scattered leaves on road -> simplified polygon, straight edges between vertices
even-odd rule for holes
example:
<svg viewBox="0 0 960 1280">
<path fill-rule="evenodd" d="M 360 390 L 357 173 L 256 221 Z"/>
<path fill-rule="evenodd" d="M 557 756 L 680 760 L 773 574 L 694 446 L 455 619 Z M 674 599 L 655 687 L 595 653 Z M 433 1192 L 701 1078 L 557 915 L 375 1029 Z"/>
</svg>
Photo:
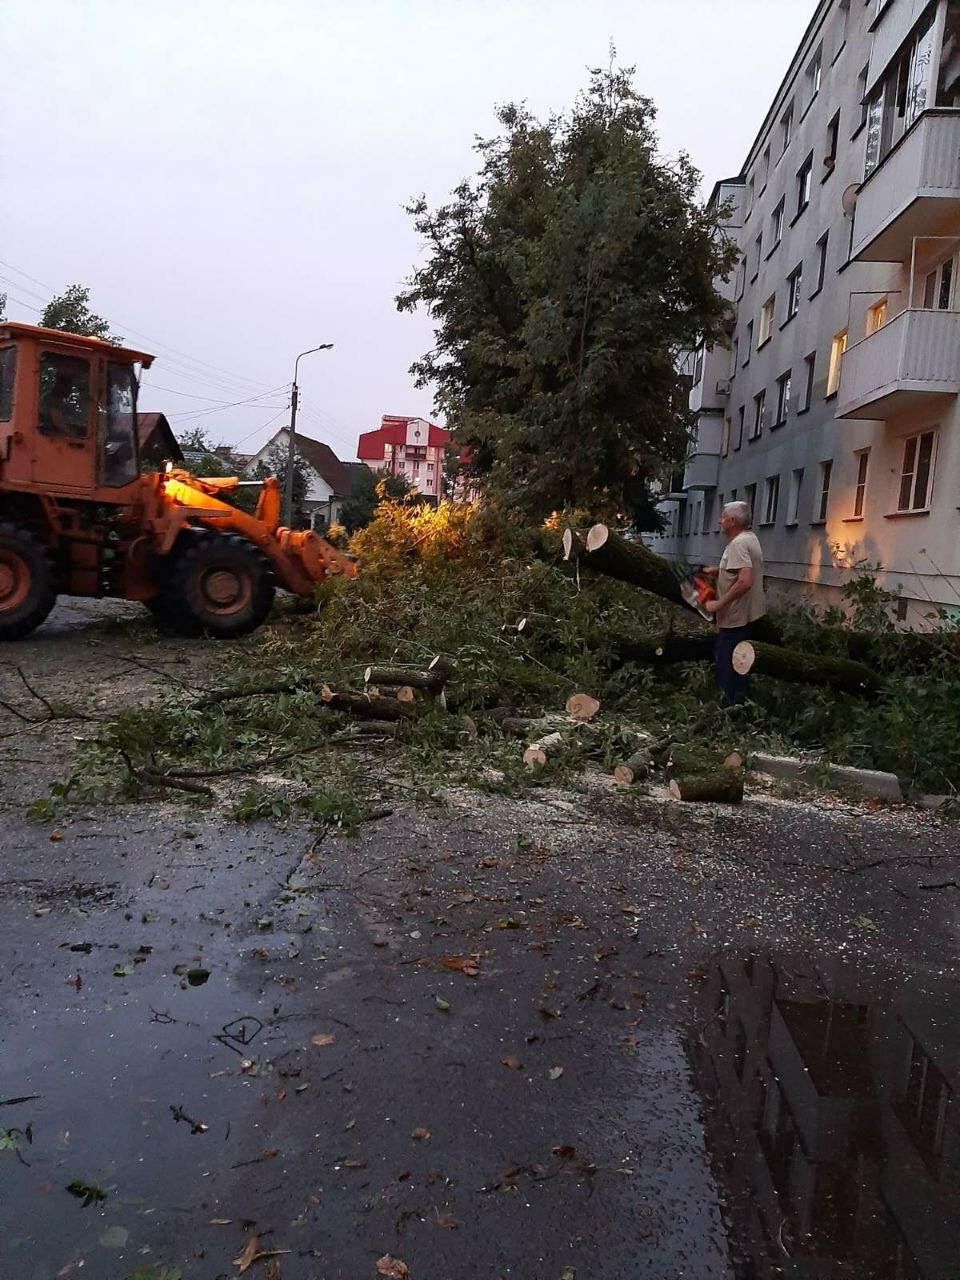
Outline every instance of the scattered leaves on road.
<svg viewBox="0 0 960 1280">
<path fill-rule="evenodd" d="M 319 1033 L 311 1037 L 311 1044 L 320 1047 L 326 1047 L 335 1043 L 336 1039 L 335 1034 L 329 1033 Z"/>
<path fill-rule="evenodd" d="M 258 1236 L 252 1236 L 248 1241 L 242 1252 L 234 1261 L 233 1265 L 238 1268 L 238 1274 L 244 1274 L 256 1261 L 274 1259 L 292 1252 L 291 1250 L 261 1250 Z"/>
<path fill-rule="evenodd" d="M 473 953 L 469 955 L 449 955 L 442 957 L 441 963 L 444 968 L 452 971 L 461 973 L 466 976 L 474 977 L 478 976 L 481 958 L 480 953 Z"/>
<path fill-rule="evenodd" d="M 548 1078 L 552 1081 L 558 1080 L 564 1073 L 564 1068 L 561 1066 L 553 1066 L 548 1072 Z"/>
<path fill-rule="evenodd" d="M 430 1140 L 431 1134 L 429 1130 L 423 1127 L 418 1127 L 413 1130 L 411 1134 L 412 1140 L 421 1141 Z"/>
<path fill-rule="evenodd" d="M 80 1179 L 76 1179 L 66 1186 L 66 1190 L 72 1195 L 83 1200 L 83 1207 L 87 1207 L 91 1204 L 106 1200 L 107 1196 L 105 1191 L 95 1184 L 86 1183 Z"/>
<path fill-rule="evenodd" d="M 439 997 L 435 997 L 435 1004 L 438 1010 L 445 1012 L 449 1011 L 451 1006 L 447 1001 L 438 996 Z"/>
<path fill-rule="evenodd" d="M 523 1064 L 520 1059 L 513 1055 L 507 1055 L 500 1059 L 502 1065 L 513 1070 L 523 1070 Z"/>
<path fill-rule="evenodd" d="M 404 1262 L 387 1254 L 379 1258 L 376 1262 L 376 1269 L 378 1274 L 392 1280 L 407 1280 L 410 1271 Z"/>
</svg>

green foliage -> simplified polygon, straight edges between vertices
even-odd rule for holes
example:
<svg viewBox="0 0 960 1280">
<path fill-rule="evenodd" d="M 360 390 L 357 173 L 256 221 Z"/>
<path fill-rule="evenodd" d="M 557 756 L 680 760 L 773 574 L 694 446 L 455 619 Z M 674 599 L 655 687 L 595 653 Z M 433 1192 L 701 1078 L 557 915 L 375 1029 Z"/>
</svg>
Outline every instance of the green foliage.
<svg viewBox="0 0 960 1280">
<path fill-rule="evenodd" d="M 396 301 L 402 311 L 425 306 L 435 323 L 435 348 L 412 367 L 419 385 L 435 384 L 438 404 L 487 496 L 534 519 L 577 504 L 597 515 L 623 513 L 645 520 L 651 510 L 650 483 L 682 458 L 691 423 L 676 358 L 699 341 L 725 344 L 726 305 L 713 284 L 732 269 L 736 251 L 720 230 L 722 210 L 703 207 L 698 198 L 699 175 L 685 155 L 672 164 L 659 155 L 653 103 L 634 90 L 631 70 L 593 70 L 590 84 L 569 113 L 539 121 L 521 104 L 499 109 L 500 135 L 477 143 L 481 171 L 457 187 L 448 203 L 432 211 L 423 196 L 408 207 L 429 254 Z"/>
<path fill-rule="evenodd" d="M 89 310 L 90 288 L 75 284 L 68 287 L 63 294 L 55 296 L 44 309 L 40 322 L 41 326 L 102 339 L 118 345 L 123 341 L 120 337 L 111 333 L 109 321 Z"/>
<path fill-rule="evenodd" d="M 248 823 L 267 818 L 280 819 L 287 817 L 290 811 L 289 797 L 279 788 L 258 785 L 248 788 L 231 808 L 230 815 L 234 820 L 243 823 Z"/>
</svg>

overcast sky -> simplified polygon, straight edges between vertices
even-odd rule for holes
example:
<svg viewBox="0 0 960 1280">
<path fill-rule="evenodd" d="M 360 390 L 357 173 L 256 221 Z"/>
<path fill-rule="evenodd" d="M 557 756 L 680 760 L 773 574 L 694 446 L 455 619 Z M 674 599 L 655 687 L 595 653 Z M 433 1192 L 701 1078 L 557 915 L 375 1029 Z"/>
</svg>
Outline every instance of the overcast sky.
<svg viewBox="0 0 960 1280">
<path fill-rule="evenodd" d="M 421 251 L 403 202 L 422 190 L 434 204 L 475 167 L 473 136 L 494 131 L 494 104 L 524 98 L 537 114 L 566 108 L 587 81 L 586 66 L 605 64 L 610 39 L 623 65 L 637 65 L 636 87 L 656 101 L 663 152 L 686 150 L 703 173 L 705 193 L 717 179 L 737 172 L 815 6 L 812 0 L 301 0 L 0 0 L 0 291 L 9 293 L 8 317 L 35 322 L 46 298 L 75 281 L 91 286 L 93 305 L 128 342 L 158 355 L 144 382 L 141 408 L 166 411 L 176 429 L 202 423 L 212 435 L 253 451 L 282 423 L 295 354 L 322 341 L 336 348 L 301 361 L 302 431 L 328 441 L 343 458 L 354 458 L 358 433 L 377 425 L 382 412 L 431 415 L 431 394 L 414 388 L 408 367 L 431 343 L 427 318 L 397 313 L 392 299 Z"/>
</svg>

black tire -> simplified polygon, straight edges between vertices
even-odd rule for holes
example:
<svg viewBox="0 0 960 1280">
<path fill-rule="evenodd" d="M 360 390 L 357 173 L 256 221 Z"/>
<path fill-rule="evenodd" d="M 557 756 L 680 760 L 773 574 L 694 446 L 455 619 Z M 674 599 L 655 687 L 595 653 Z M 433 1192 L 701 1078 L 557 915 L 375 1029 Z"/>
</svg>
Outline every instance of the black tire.
<svg viewBox="0 0 960 1280">
<path fill-rule="evenodd" d="M 205 532 L 186 540 L 171 562 L 163 588 L 153 610 L 164 626 L 182 635 L 206 634 L 219 639 L 231 639 L 247 634 L 260 626 L 269 614 L 274 598 L 274 581 L 269 563 L 252 542 L 238 536 Z"/>
<path fill-rule="evenodd" d="M 29 532 L 4 521 L 0 526 L 0 640 L 18 640 L 29 634 L 47 618 L 56 601 L 54 568 L 46 548 Z"/>
</svg>

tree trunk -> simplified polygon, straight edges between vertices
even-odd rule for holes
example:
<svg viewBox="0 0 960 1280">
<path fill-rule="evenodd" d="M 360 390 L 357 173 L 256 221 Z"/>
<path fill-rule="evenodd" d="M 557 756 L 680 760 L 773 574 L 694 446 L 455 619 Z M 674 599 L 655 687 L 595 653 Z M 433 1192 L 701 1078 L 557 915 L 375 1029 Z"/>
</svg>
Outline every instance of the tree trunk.
<svg viewBox="0 0 960 1280">
<path fill-rule="evenodd" d="M 422 671 L 399 668 L 368 666 L 364 675 L 365 683 L 369 685 L 390 687 L 395 686 L 422 689 L 432 693 L 438 693 L 442 690 L 447 679 L 446 673 L 441 669 Z"/>
<path fill-rule="evenodd" d="M 587 533 L 582 561 L 583 566 L 654 593 L 671 602 L 687 608 L 680 591 L 680 576 L 672 564 L 649 550 L 641 541 L 628 541 L 604 524 L 594 524 Z"/>
<path fill-rule="evenodd" d="M 600 703 L 597 699 L 586 693 L 575 693 L 568 698 L 565 707 L 567 714 L 578 720 L 585 721 L 592 719 L 600 709 Z"/>
<path fill-rule="evenodd" d="M 365 719 L 392 721 L 414 718 L 416 714 L 415 708 L 410 704 L 401 702 L 394 698 L 374 696 L 345 692 L 337 692 L 324 685 L 321 692 L 321 698 L 331 709 L 341 711 Z"/>
<path fill-rule="evenodd" d="M 548 735 L 529 745 L 524 751 L 522 757 L 524 765 L 531 769 L 544 766 L 547 762 L 549 755 L 563 744 L 563 733 L 555 732 Z"/>
<path fill-rule="evenodd" d="M 649 751 L 640 751 L 626 761 L 616 766 L 613 771 L 613 775 L 616 782 L 623 785 L 631 785 L 648 777 L 652 763 Z"/>
<path fill-rule="evenodd" d="M 760 642 L 751 642 L 756 656 L 751 672 L 793 683 L 812 684 L 831 688 L 837 691 L 861 696 L 875 691 L 880 683 L 877 672 L 864 664 L 846 659 L 792 650 Z M 641 636 L 612 638 L 612 646 L 622 661 L 631 661 L 653 666 L 665 666 L 681 662 L 708 661 L 713 659 L 714 635 L 671 635 L 659 639 Z"/>
<path fill-rule="evenodd" d="M 711 801 L 737 804 L 743 801 L 743 776 L 740 770 L 722 768 L 713 773 L 700 773 L 675 777 L 669 784 L 669 790 L 674 799 L 685 801 Z"/>
</svg>

